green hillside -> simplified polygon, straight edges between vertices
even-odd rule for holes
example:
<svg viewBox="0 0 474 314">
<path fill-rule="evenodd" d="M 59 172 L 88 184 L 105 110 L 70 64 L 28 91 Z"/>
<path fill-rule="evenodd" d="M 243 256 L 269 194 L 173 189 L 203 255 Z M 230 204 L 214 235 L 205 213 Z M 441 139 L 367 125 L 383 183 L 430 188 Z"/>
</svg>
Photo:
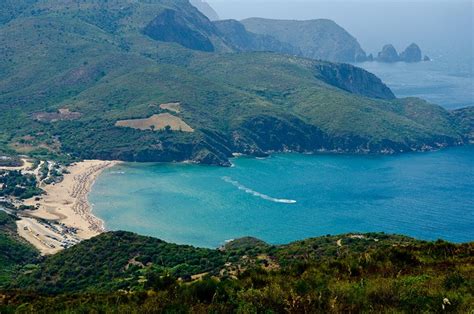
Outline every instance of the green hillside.
<svg viewBox="0 0 474 314">
<path fill-rule="evenodd" d="M 159 240 L 123 232 L 116 232 L 102 235 L 47 258 L 34 267 L 30 266 L 9 285 L 10 291 L 0 292 L 0 311 L 7 313 L 14 312 L 82 313 L 89 312 L 122 313 L 177 313 L 241 312 L 245 313 L 384 312 L 440 312 L 444 310 L 455 313 L 469 312 L 473 305 L 474 264 L 472 243 L 456 245 L 444 242 L 424 242 L 401 236 L 393 236 L 377 233 L 320 237 L 280 246 L 272 246 L 253 238 L 246 238 L 235 241 L 218 250 L 204 249 L 168 244 Z"/>
<path fill-rule="evenodd" d="M 393 93 L 374 75 L 353 66 L 311 60 L 265 52 L 242 52 L 213 24 L 186 1 L 157 0 L 147 1 L 50 1 L 42 1 L 2 2 L 0 9 L 5 12 L 0 30 L 0 152 L 17 153 L 70 159 L 83 158 L 116 159 L 131 161 L 175 161 L 192 160 L 200 163 L 228 165 L 233 152 L 264 156 L 269 151 L 391 153 L 438 148 L 467 142 L 466 129 L 458 125 L 458 119 L 444 109 L 416 99 L 395 100 Z M 118 121 L 145 118 L 165 112 L 172 114 L 191 127 L 195 132 L 181 132 L 172 128 L 143 130 L 116 126 Z M 170 112 L 159 105 L 179 101 L 181 112 Z"/>
<path fill-rule="evenodd" d="M 15 275 L 15 270 L 20 266 L 36 261 L 40 253 L 23 239 L 18 236 L 17 229 L 14 218 L 0 209 L 0 289 L 5 287 L 6 284 L 11 281 L 11 276 Z"/>
</svg>

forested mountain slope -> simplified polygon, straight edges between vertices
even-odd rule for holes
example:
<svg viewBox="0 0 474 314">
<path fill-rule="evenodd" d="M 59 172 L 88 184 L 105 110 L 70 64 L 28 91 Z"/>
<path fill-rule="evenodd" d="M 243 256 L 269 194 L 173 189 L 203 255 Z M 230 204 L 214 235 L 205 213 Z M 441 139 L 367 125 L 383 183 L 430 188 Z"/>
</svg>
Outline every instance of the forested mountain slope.
<svg viewBox="0 0 474 314">
<path fill-rule="evenodd" d="M 116 1 L 23 1 L 16 6 L 7 1 L 0 4 L 3 15 L 0 30 L 0 151 L 81 158 L 116 159 L 132 161 L 176 161 L 191 160 L 202 163 L 228 165 L 232 153 L 263 155 L 271 151 L 389 153 L 431 149 L 468 142 L 466 131 L 451 112 L 417 99 L 395 99 L 393 93 L 376 76 L 356 67 L 265 52 L 243 52 L 211 22 L 185 0 Z M 126 126 L 129 120 L 141 119 L 134 124 L 154 122 L 137 128 Z M 179 110 L 168 110 L 167 103 L 179 103 Z"/>
</svg>

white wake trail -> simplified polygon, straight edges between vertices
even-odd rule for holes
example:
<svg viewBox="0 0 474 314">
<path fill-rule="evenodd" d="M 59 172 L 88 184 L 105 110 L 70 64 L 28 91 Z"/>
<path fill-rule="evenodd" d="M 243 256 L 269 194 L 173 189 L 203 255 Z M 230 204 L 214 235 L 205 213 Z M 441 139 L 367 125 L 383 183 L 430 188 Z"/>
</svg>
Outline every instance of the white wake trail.
<svg viewBox="0 0 474 314">
<path fill-rule="evenodd" d="M 265 200 L 271 201 L 276 203 L 293 204 L 297 203 L 297 201 L 295 200 L 284 199 L 274 198 L 265 194 L 255 191 L 243 185 L 229 177 L 223 177 L 222 179 L 226 182 L 231 184 L 238 188 L 238 189 L 243 191 L 254 196 L 259 197 Z"/>
</svg>

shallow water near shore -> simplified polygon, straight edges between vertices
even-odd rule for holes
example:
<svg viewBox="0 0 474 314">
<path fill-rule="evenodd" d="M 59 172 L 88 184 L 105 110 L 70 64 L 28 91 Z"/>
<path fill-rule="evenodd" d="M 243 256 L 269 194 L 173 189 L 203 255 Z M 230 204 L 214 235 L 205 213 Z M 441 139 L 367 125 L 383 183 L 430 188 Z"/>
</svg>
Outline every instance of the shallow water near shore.
<svg viewBox="0 0 474 314">
<path fill-rule="evenodd" d="M 404 234 L 426 240 L 443 239 L 456 242 L 474 241 L 474 146 L 448 149 L 436 152 L 407 154 L 392 156 L 315 155 L 279 154 L 266 159 L 240 158 L 233 160 L 235 167 L 227 168 L 179 164 L 121 164 L 105 171 L 96 182 L 89 197 L 95 215 L 103 219 L 108 230 L 125 230 L 160 238 L 167 241 L 204 247 L 218 247 L 226 240 L 246 236 L 254 236 L 274 244 L 278 244 L 306 238 L 329 234 L 376 231 Z"/>
</svg>

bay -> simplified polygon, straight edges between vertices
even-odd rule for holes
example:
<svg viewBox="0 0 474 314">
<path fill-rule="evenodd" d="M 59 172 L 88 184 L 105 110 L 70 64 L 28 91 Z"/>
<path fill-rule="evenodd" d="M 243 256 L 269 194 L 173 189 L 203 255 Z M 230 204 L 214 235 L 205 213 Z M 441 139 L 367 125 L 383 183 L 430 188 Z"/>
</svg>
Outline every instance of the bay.
<svg viewBox="0 0 474 314">
<path fill-rule="evenodd" d="M 104 220 L 109 230 L 125 230 L 156 237 L 171 242 L 206 247 L 217 247 L 227 240 L 245 236 L 253 236 L 274 244 L 279 244 L 321 235 L 372 231 L 403 234 L 426 240 L 442 239 L 457 242 L 474 241 L 474 146 L 467 146 L 426 153 L 414 153 L 390 156 L 318 155 L 278 154 L 266 159 L 238 158 L 233 160 L 234 167 L 226 168 L 181 164 L 122 164 L 107 171 L 97 180 L 89 197 L 94 213 Z"/>
</svg>

